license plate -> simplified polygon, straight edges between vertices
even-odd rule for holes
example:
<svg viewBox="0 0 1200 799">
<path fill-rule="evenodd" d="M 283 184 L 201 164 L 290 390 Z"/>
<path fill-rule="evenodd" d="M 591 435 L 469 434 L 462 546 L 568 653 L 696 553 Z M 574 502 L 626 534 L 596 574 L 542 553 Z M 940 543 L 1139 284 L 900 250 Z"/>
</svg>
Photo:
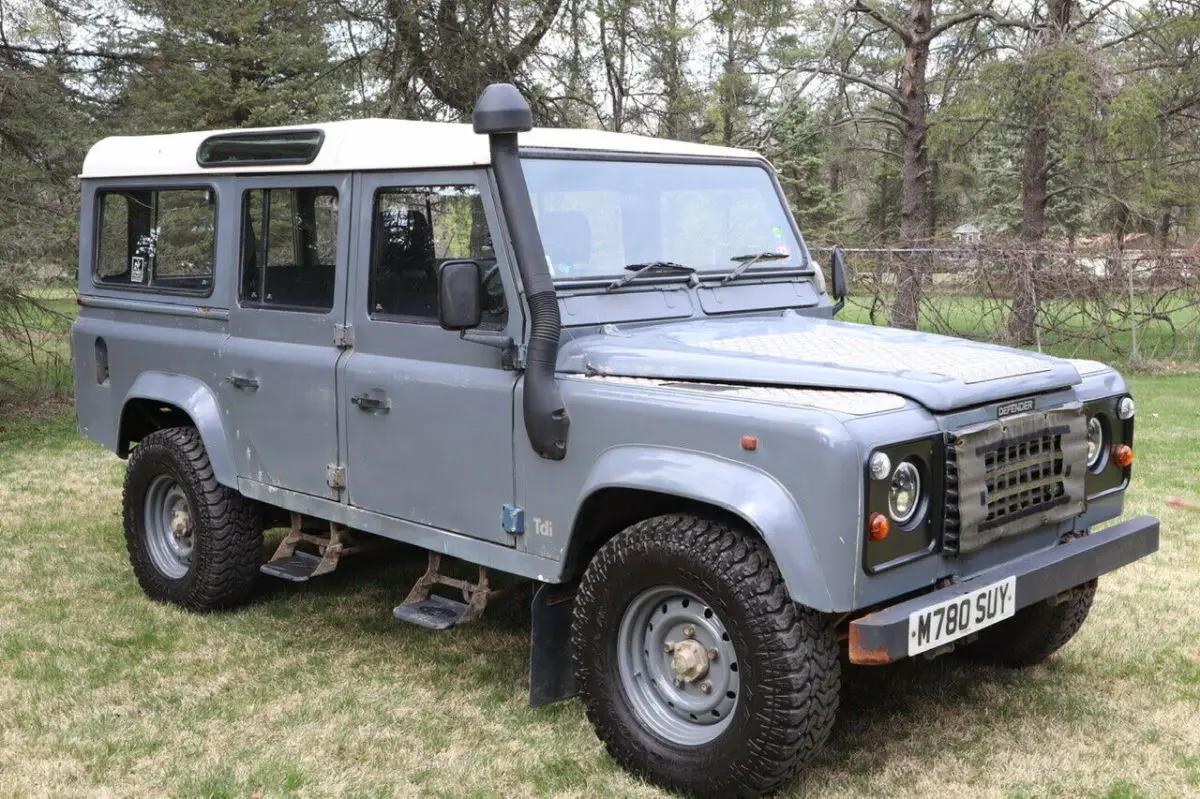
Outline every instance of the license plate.
<svg viewBox="0 0 1200 799">
<path fill-rule="evenodd" d="M 978 631 L 1014 615 L 1016 577 L 1014 576 L 912 613 L 909 617 L 908 655 L 912 656 L 941 646 Z"/>
</svg>

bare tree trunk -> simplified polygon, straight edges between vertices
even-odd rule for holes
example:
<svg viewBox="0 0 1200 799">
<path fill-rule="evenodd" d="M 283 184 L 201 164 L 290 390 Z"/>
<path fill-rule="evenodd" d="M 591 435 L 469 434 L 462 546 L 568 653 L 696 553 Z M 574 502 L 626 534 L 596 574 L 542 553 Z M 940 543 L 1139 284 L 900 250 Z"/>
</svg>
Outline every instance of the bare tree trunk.
<svg viewBox="0 0 1200 799">
<path fill-rule="evenodd" d="M 737 95 L 736 76 L 737 64 L 735 59 L 736 45 L 734 30 L 734 17 L 731 13 L 726 33 L 726 48 L 724 68 L 724 85 L 723 89 L 724 99 L 724 106 L 722 134 L 722 143 L 726 146 L 732 146 L 734 141 L 735 123 L 734 115 L 737 102 Z"/>
<path fill-rule="evenodd" d="M 1052 134 L 1054 98 L 1048 94 L 1038 98 L 1031 112 L 1025 135 L 1021 182 L 1022 208 L 1021 242 L 1026 253 L 1017 261 L 1012 310 L 1008 327 L 1009 336 L 1015 343 L 1032 344 L 1037 340 L 1038 284 L 1045 260 L 1041 252 L 1047 230 L 1048 185 L 1052 167 L 1050 147 Z M 1047 0 L 1046 21 L 1039 37 L 1038 49 L 1052 47 L 1062 42 L 1070 31 L 1074 0 Z"/>
<path fill-rule="evenodd" d="M 663 57 L 663 82 L 664 114 L 662 131 L 667 138 L 680 139 L 684 137 L 686 118 L 686 110 L 684 106 L 684 89 L 682 63 L 682 58 L 680 53 L 678 0 L 668 0 L 667 5 L 666 34 L 666 45 Z"/>
<path fill-rule="evenodd" d="M 903 115 L 906 122 L 902 146 L 901 247 L 908 251 L 901 262 L 897 276 L 897 291 L 892 313 L 892 325 L 915 330 L 918 322 L 923 277 L 928 265 L 928 253 L 918 252 L 931 246 L 933 235 L 933 218 L 928 155 L 927 89 L 926 80 L 931 41 L 932 13 L 932 0 L 912 0 L 908 22 L 909 39 L 906 43 L 906 56 L 899 88 Z"/>
</svg>

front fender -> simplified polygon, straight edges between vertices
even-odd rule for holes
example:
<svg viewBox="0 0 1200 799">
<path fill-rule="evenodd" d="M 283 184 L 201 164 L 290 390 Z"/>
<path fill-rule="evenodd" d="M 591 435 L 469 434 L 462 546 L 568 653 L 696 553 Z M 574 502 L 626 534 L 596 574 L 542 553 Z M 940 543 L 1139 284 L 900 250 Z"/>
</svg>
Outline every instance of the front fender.
<svg viewBox="0 0 1200 799">
<path fill-rule="evenodd" d="M 608 488 L 620 488 L 658 492 L 714 505 L 740 517 L 758 533 L 768 546 L 781 572 L 790 595 L 796 602 L 820 611 L 833 611 L 834 603 L 803 516 L 792 495 L 769 474 L 752 466 L 705 453 L 657 446 L 627 445 L 612 448 L 602 453 L 593 466 L 576 505 L 577 510 L 595 492 Z"/>
<path fill-rule="evenodd" d="M 122 404 L 122 417 L 129 402 L 135 399 L 148 399 L 176 406 L 188 414 L 200 435 L 217 481 L 232 488 L 237 488 L 237 472 L 217 401 L 212 389 L 203 381 L 183 375 L 155 372 L 143 372 L 133 383 Z"/>
</svg>

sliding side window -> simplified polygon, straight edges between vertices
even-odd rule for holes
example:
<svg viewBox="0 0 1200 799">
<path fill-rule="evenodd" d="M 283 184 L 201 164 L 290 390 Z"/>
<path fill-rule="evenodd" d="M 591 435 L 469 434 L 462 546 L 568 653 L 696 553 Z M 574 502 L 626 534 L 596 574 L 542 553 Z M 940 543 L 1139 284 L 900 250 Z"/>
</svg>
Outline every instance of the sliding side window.
<svg viewBox="0 0 1200 799">
<path fill-rule="evenodd" d="M 259 189 L 246 191 L 243 196 L 243 209 L 240 299 L 244 306 L 323 312 L 332 310 L 335 290 L 338 219 L 338 191 L 332 187 Z"/>
<path fill-rule="evenodd" d="M 117 287 L 150 289 L 167 292 L 209 295 L 213 286 L 216 215 L 215 194 L 210 188 L 104 191 L 97 193 L 99 212 L 99 231 L 94 275 L 99 284 Z"/>
</svg>

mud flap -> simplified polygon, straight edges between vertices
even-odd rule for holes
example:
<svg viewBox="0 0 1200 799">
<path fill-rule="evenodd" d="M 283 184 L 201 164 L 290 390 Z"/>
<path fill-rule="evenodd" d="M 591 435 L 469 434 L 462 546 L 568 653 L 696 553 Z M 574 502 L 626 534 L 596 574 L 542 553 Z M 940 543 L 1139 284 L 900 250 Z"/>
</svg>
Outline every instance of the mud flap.
<svg viewBox="0 0 1200 799">
<path fill-rule="evenodd" d="M 571 698 L 579 694 L 571 663 L 569 648 L 571 619 L 577 587 L 576 583 L 556 584 L 541 583 L 537 589 L 532 600 L 532 626 L 530 656 L 530 686 L 529 703 L 532 708 Z"/>
</svg>

